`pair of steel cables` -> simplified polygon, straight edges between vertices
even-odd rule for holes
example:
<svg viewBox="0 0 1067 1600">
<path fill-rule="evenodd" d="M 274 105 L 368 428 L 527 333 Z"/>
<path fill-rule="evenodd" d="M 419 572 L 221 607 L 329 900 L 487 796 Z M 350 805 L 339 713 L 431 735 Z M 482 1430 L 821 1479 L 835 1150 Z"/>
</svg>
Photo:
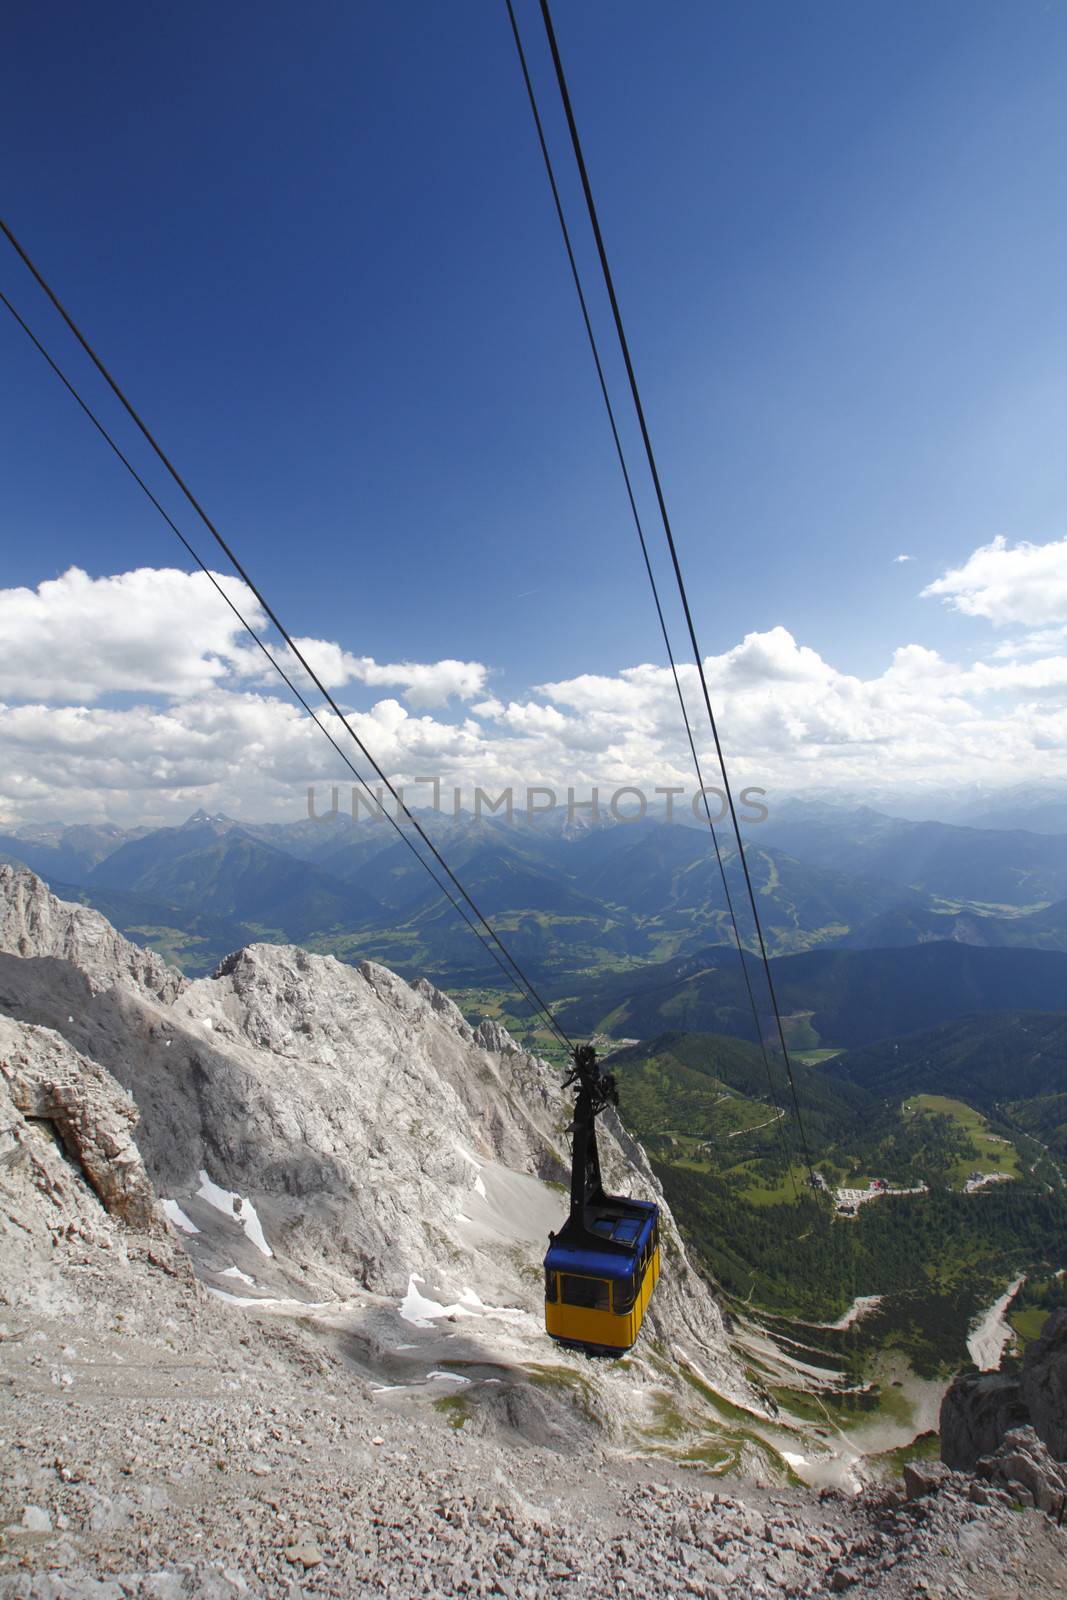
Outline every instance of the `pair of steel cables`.
<svg viewBox="0 0 1067 1600">
<path fill-rule="evenodd" d="M 805 1161 L 813 1188 L 815 1177 L 755 893 L 706 674 L 664 492 L 612 274 L 548 0 L 538 1 L 593 240 L 628 386 L 690 642 L 752 917 L 758 948 Z M 783 1158 L 796 1195 L 792 1163 L 784 1138 L 784 1122 L 735 909 L 671 639 L 598 344 L 513 3 L 505 2 L 554 206 L 625 489 L 669 663 L 720 878 L 769 1087 Z"/>
<path fill-rule="evenodd" d="M 253 595 L 291 653 L 396 804 L 396 814 L 390 812 L 325 723 L 208 566 L 187 536 L 182 532 L 103 423 L 6 296 L 0 290 L 0 300 L 195 562 L 317 727 L 322 732 L 369 797 L 431 877 L 535 1015 L 541 1016 L 559 1043 L 571 1055 L 575 1047 L 532 982 L 526 976 L 424 828 L 367 747 L 262 592 L 202 506 L 96 351 L 6 222 L 0 218 L 0 229 L 146 440 L 248 590 Z M 400 822 L 401 817 L 410 824 L 450 883 L 451 889 L 417 847 Z"/>
<path fill-rule="evenodd" d="M 397 812 L 389 812 L 328 726 L 243 614 L 88 403 L 7 297 L 0 291 L 0 300 L 373 802 L 384 815 L 535 1016 L 541 1017 L 556 1040 L 572 1055 L 575 1046 L 418 819 L 405 802 L 126 394 L 7 223 L 0 219 L 0 229 L 393 801 Z M 700 682 L 756 931 L 757 940 L 807 1166 L 814 1183 L 811 1159 L 738 819 L 677 550 L 620 311 L 547 0 L 539 0 L 571 141 Z M 780 1111 L 754 992 L 672 645 L 534 90 L 511 0 L 505 0 L 547 174 L 680 705 L 775 1109 Z M 440 874 L 419 850 L 400 820 L 403 817 L 431 855 Z M 791 1177 L 792 1163 L 783 1141 L 783 1155 Z M 781 1138 L 784 1116 L 775 1117 Z"/>
</svg>

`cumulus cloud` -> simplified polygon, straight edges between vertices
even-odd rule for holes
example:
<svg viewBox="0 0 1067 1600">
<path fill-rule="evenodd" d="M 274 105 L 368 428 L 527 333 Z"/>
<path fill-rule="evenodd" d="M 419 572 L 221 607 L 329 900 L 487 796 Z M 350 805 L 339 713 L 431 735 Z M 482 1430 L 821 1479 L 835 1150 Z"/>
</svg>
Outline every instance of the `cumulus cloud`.
<svg viewBox="0 0 1067 1600">
<path fill-rule="evenodd" d="M 0 696 L 9 699 L 38 698 L 92 703 L 108 692 L 121 691 L 179 697 L 205 692 L 231 675 L 246 656 L 246 633 L 203 573 L 145 568 L 112 577 L 93 578 L 75 567 L 36 588 L 0 589 L 0 636 L 5 644 L 0 660 Z M 261 629 L 266 620 L 254 598 L 239 580 L 219 575 L 218 582 L 252 625 Z"/>
<path fill-rule="evenodd" d="M 900 564 L 910 562 L 916 559 L 911 554 L 901 553 L 893 558 L 895 564 Z"/>
<path fill-rule="evenodd" d="M 355 662 L 352 680 L 371 687 L 400 687 L 407 702 L 413 706 L 430 708 L 444 705 L 453 697 L 468 702 L 484 692 L 489 668 L 477 662 L 446 659 L 433 663 L 406 662 L 381 664 L 365 657 Z"/>
<path fill-rule="evenodd" d="M 215 595 L 181 572 L 141 572 L 94 580 L 76 570 L 38 589 L 0 592 L 0 621 L 13 627 L 18 644 L 5 657 L 0 723 L 0 813 L 7 821 L 108 816 L 120 821 L 175 819 L 200 805 L 251 817 L 300 815 L 306 785 L 352 781 L 334 751 L 252 655 Z M 1067 628 L 1045 624 L 982 660 L 959 663 L 916 641 L 899 647 L 879 672 L 864 677 L 844 671 L 782 627 L 750 633 L 704 664 L 734 780 L 772 790 L 847 787 L 852 791 L 1006 781 L 1031 773 L 1067 780 Z M 560 796 L 632 784 L 694 786 L 670 668 L 650 662 L 540 684 L 506 702 L 486 693 L 489 668 L 470 661 L 378 663 L 329 640 L 299 641 L 331 690 L 363 689 L 363 705 L 347 709 L 347 721 L 394 781 L 412 785 L 430 775 L 466 791 L 550 784 Z M 679 678 L 703 761 L 715 770 L 696 668 L 680 665 Z M 980 583 L 946 573 L 943 597 L 991 595 L 995 576 L 1006 593 L 1006 569 L 973 564 L 990 546 L 958 570 L 980 572 Z M 163 628 L 159 619 L 177 607 L 185 629 Z M 348 736 L 332 714 L 320 712 L 342 744 Z M 114 690 L 128 691 L 122 702 L 104 700 Z"/>
<path fill-rule="evenodd" d="M 370 657 L 353 655 L 334 642 L 311 638 L 295 638 L 294 643 L 326 688 L 332 691 L 354 684 L 377 688 L 398 688 L 409 705 L 421 708 L 445 706 L 453 698 L 468 702 L 483 693 L 489 675 L 487 666 L 477 662 L 446 659 L 431 663 L 410 662 L 379 663 Z M 285 664 L 290 676 L 302 675 L 299 663 L 291 659 Z M 272 670 L 264 663 L 267 675 Z"/>
<path fill-rule="evenodd" d="M 74 567 L 37 587 L 0 590 L 0 636 L 6 645 L 0 662 L 0 697 L 10 700 L 74 701 L 89 705 L 116 691 L 184 699 L 239 680 L 273 686 L 277 674 L 204 573 L 148 568 L 96 579 Z M 444 705 L 453 697 L 467 702 L 484 692 L 489 670 L 481 663 L 465 661 L 379 663 L 367 656 L 356 656 L 335 642 L 303 637 L 295 642 L 330 692 L 352 684 L 400 689 L 408 704 L 422 709 Z M 247 622 L 264 635 L 268 620 L 251 592 L 235 577 L 212 575 Z M 284 646 L 268 642 L 271 652 L 294 678 L 304 674 Z"/>
<path fill-rule="evenodd" d="M 1030 631 L 1020 638 L 1002 640 L 992 652 L 994 659 L 1017 659 L 1022 657 L 1043 655 L 1067 647 L 1067 626 L 1062 627 L 1040 628 Z"/>
<path fill-rule="evenodd" d="M 989 544 L 977 548 L 960 567 L 949 571 L 921 591 L 923 597 L 941 597 L 952 609 L 989 620 L 998 625 L 1014 623 L 1030 627 L 1067 622 L 1067 538 L 1043 544 L 1022 541 L 1012 546 L 1000 535 Z"/>
<path fill-rule="evenodd" d="M 304 712 L 297 705 L 265 694 L 214 690 L 201 697 L 162 709 L 145 706 L 121 708 L 0 704 L 0 815 L 83 817 L 178 814 L 204 803 L 254 816 L 272 814 L 281 803 L 292 815 L 303 799 L 305 784 L 352 776 Z M 395 700 L 384 700 L 365 713 L 348 713 L 347 722 L 388 772 L 476 761 L 478 740 L 474 726 L 460 727 L 414 716 Z M 373 785 L 377 780 L 334 714 L 320 709 L 318 717 Z"/>
</svg>

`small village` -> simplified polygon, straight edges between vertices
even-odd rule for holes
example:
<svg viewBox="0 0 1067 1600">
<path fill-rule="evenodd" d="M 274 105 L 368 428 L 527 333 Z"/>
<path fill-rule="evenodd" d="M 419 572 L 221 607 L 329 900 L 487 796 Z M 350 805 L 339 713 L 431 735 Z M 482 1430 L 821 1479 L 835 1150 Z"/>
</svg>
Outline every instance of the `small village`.
<svg viewBox="0 0 1067 1600">
<path fill-rule="evenodd" d="M 975 1193 L 982 1189 L 1001 1182 L 1013 1181 L 1015 1174 L 1003 1171 L 985 1172 L 976 1170 L 971 1172 L 964 1184 L 964 1193 Z"/>
<path fill-rule="evenodd" d="M 835 1208 L 838 1215 L 855 1217 L 862 1205 L 873 1200 L 887 1195 L 898 1196 L 922 1194 L 928 1192 L 928 1184 L 922 1183 L 913 1187 L 894 1187 L 889 1185 L 885 1179 L 871 1179 L 866 1188 L 840 1187 L 835 1192 Z"/>
<path fill-rule="evenodd" d="M 835 1211 L 840 1216 L 855 1217 L 863 1204 L 885 1196 L 904 1196 L 928 1193 L 928 1185 L 924 1183 L 911 1187 L 897 1187 L 878 1177 L 869 1181 L 866 1187 L 840 1187 L 835 1190 Z M 973 1194 L 998 1183 L 1012 1181 L 1014 1174 L 1000 1171 L 983 1172 L 976 1169 L 971 1172 L 964 1183 L 963 1192 Z"/>
</svg>

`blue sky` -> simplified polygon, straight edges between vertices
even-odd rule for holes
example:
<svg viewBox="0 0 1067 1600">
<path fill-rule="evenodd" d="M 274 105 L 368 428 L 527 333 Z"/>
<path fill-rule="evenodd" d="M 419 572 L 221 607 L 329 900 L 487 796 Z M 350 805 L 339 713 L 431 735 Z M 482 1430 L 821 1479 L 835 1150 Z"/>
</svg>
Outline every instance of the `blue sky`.
<svg viewBox="0 0 1067 1600">
<path fill-rule="evenodd" d="M 484 0 L 415 7 L 73 4 L 11 9 L 0 76 L 6 213 L 295 631 L 382 661 L 452 657 L 490 664 L 492 694 L 506 700 L 544 682 L 615 671 L 663 656 L 552 213 L 503 6 Z M 844 674 L 877 675 L 910 642 L 965 662 L 990 649 L 990 624 L 918 591 L 996 537 L 1047 543 L 1067 533 L 1067 333 L 1061 284 L 1067 249 L 1067 5 L 1055 3 L 624 4 L 558 4 L 556 22 L 703 643 L 709 653 L 729 652 L 748 633 L 782 627 Z M 76 563 L 95 577 L 179 563 L 176 547 L 13 326 L 1 323 L 4 584 L 34 587 Z M 115 418 L 116 413 L 10 253 L 0 257 L 0 284 Z M 519 9 L 585 262 L 591 263 L 535 6 Z"/>
</svg>

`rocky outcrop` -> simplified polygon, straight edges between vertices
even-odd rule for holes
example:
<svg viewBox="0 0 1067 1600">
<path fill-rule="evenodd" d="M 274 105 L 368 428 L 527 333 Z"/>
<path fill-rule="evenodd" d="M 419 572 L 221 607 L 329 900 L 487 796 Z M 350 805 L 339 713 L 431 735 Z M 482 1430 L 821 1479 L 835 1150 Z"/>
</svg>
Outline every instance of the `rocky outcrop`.
<svg viewBox="0 0 1067 1600">
<path fill-rule="evenodd" d="M 51 1126 L 70 1161 L 83 1176 L 108 1212 L 140 1232 L 165 1235 L 168 1229 L 132 1134 L 139 1115 L 132 1100 L 109 1075 L 91 1061 L 73 1052 L 60 1038 L 42 1029 L 25 1027 L 0 1016 L 0 1079 L 14 1113 L 5 1116 L 5 1132 L 12 1152 L 18 1149 L 27 1119 Z"/>
<path fill-rule="evenodd" d="M 1067 1465 L 1056 1461 L 1032 1427 L 1026 1425 L 1009 1429 L 995 1449 L 973 1462 L 973 1474 L 951 1469 L 946 1463 L 934 1461 L 907 1462 L 902 1470 L 907 1501 L 926 1500 L 936 1496 L 965 1495 L 973 1505 L 989 1507 L 1035 1508 L 1062 1524 L 1067 1507 Z"/>
<path fill-rule="evenodd" d="M 980 1458 L 994 1456 L 1009 1435 L 1028 1425 L 1055 1461 L 1067 1460 L 1067 1308 L 1050 1314 L 1040 1337 L 1028 1345 L 1021 1373 L 1002 1372 L 960 1377 L 951 1385 L 942 1402 L 940 1424 L 942 1460 L 951 1467 L 968 1472 L 975 1469 Z"/>
<path fill-rule="evenodd" d="M 152 952 L 142 949 L 119 935 L 102 915 L 90 908 L 58 900 L 32 872 L 0 864 L 0 949 L 19 956 L 54 957 L 75 965 L 86 976 L 94 990 L 106 990 L 119 983 L 148 998 L 168 1003 L 182 991 L 185 979 Z"/>
<path fill-rule="evenodd" d="M 0 1013 L 52 1029 L 80 1056 L 107 1070 L 126 1090 L 142 1116 L 137 1140 L 149 1177 L 205 1284 L 225 1298 L 255 1305 L 340 1307 L 375 1369 L 391 1381 L 424 1341 L 439 1338 L 424 1367 L 462 1359 L 472 1369 L 490 1359 L 519 1375 L 505 1398 L 486 1388 L 486 1419 L 531 1401 L 510 1391 L 526 1381 L 524 1362 L 549 1360 L 555 1377 L 544 1392 L 556 1424 L 631 1440 L 662 1412 L 706 1428 L 709 1414 L 693 1376 L 757 1415 L 763 1408 L 729 1345 L 719 1306 L 690 1261 L 646 1158 L 611 1112 L 602 1121 L 601 1154 L 608 1187 L 657 1199 L 663 1209 L 664 1271 L 641 1347 L 630 1367 L 597 1372 L 544 1340 L 540 1262 L 548 1232 L 564 1219 L 570 1101 L 558 1069 L 527 1053 L 495 1022 L 472 1028 L 452 1001 L 424 981 L 411 985 L 375 962 L 350 965 L 289 946 L 254 945 L 231 954 L 209 979 L 130 981 L 138 959 L 115 934 L 99 939 L 91 977 L 61 955 L 80 910 L 52 902 L 41 886 L 0 879 L 23 909 L 0 923 L 15 932 L 16 953 L 0 953 Z M 45 1073 L 35 1103 L 65 1117 L 72 1137 L 80 1126 L 78 1106 Z M 766 1455 L 740 1441 L 758 1468 Z M 595 1403 L 573 1405 L 589 1388 Z M 111 948 L 114 971 L 100 954 Z"/>
<path fill-rule="evenodd" d="M 1028 1346 L 1021 1379 L 1021 1395 L 1036 1433 L 1043 1440 L 1052 1456 L 1059 1461 L 1067 1461 L 1067 1308 L 1061 1308 L 1050 1314 L 1039 1337 Z"/>
<path fill-rule="evenodd" d="M 1067 1505 L 1067 1467 L 1054 1460 L 1047 1447 L 1032 1427 L 1026 1426 L 1010 1430 L 996 1451 L 978 1461 L 975 1472 L 976 1479 L 1003 1490 L 1015 1504 L 1035 1507 L 1062 1523 Z"/>
<path fill-rule="evenodd" d="M 903 1468 L 903 1477 L 905 1496 L 909 1501 L 924 1498 L 936 1493 L 952 1481 L 953 1476 L 952 1469 L 940 1461 L 917 1460 L 905 1462 Z"/>
<path fill-rule="evenodd" d="M 1017 1377 L 993 1373 L 957 1378 L 943 1397 L 940 1415 L 941 1460 L 955 1470 L 972 1471 L 979 1459 L 996 1451 L 1007 1433 L 1030 1420 L 1021 1396 Z"/>
<path fill-rule="evenodd" d="M 131 1100 L 101 1067 L 75 1050 L 54 1031 L 0 1017 L 0 1305 L 16 1314 L 61 1318 L 66 1327 L 109 1326 L 117 1315 L 130 1328 L 175 1328 L 175 1317 L 195 1318 L 199 1295 L 188 1258 L 169 1231 L 132 1136 L 138 1115 Z"/>
</svg>

